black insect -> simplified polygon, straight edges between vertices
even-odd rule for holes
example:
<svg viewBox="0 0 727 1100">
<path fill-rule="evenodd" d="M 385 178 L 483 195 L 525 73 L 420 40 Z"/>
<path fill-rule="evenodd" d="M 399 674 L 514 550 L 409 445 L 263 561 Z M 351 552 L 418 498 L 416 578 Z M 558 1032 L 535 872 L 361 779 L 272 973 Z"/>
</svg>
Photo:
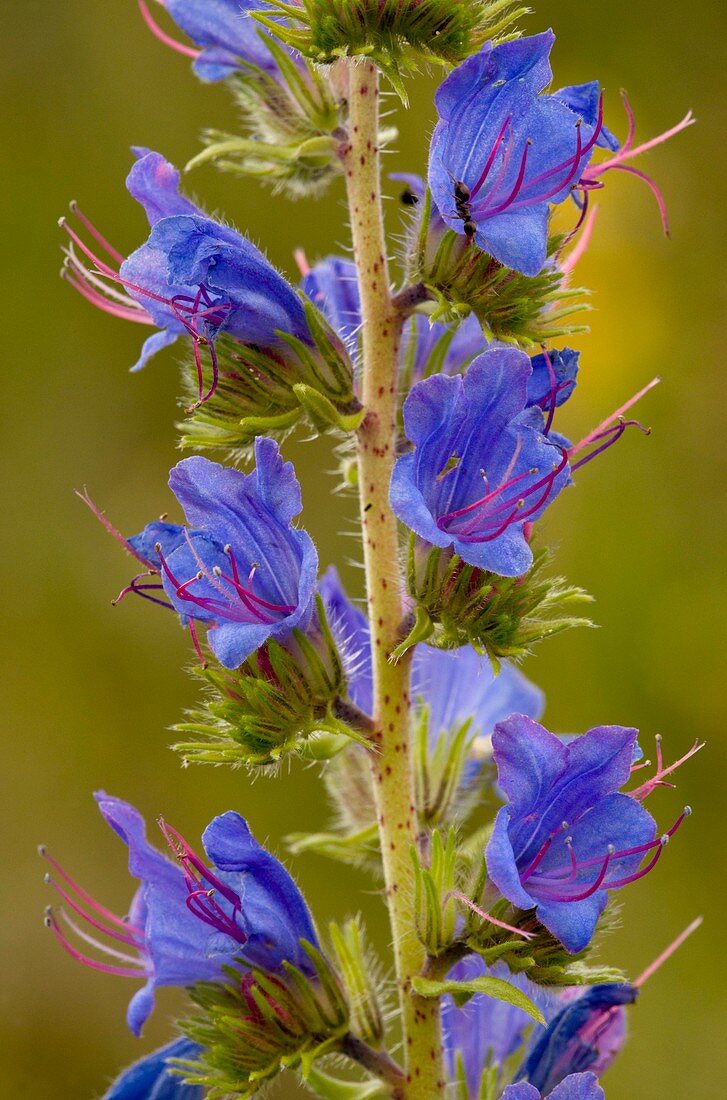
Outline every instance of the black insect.
<svg viewBox="0 0 727 1100">
<path fill-rule="evenodd" d="M 471 241 L 475 236 L 477 229 L 476 223 L 473 221 L 470 203 L 471 193 L 470 189 L 463 181 L 453 180 L 455 205 L 457 215 L 463 220 L 463 227 L 465 236 Z"/>
</svg>

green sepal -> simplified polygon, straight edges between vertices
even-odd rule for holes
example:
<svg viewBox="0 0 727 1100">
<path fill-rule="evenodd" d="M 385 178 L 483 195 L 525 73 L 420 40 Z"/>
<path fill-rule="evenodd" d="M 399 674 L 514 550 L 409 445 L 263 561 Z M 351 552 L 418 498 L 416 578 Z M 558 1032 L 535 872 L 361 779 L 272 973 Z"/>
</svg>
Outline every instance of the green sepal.
<svg viewBox="0 0 727 1100">
<path fill-rule="evenodd" d="M 292 854 L 297 855 L 307 852 L 311 852 L 353 866 L 368 864 L 379 868 L 379 847 L 378 830 L 375 823 L 356 833 L 340 834 L 332 832 L 308 833 L 291 833 L 285 839 L 286 845 Z"/>
<path fill-rule="evenodd" d="M 422 284 L 435 303 L 427 309 L 433 321 L 457 323 L 472 312 L 478 317 L 485 337 L 530 350 L 550 341 L 587 331 L 587 326 L 569 321 L 575 314 L 590 310 L 586 289 L 567 287 L 562 271 L 555 261 L 566 240 L 563 234 L 553 234 L 548 241 L 548 263 L 537 276 L 527 276 L 503 266 L 461 234 L 452 229 L 442 227 L 440 219 L 433 223 L 431 194 L 427 190 L 412 230 L 406 264 L 408 281 Z"/>
<path fill-rule="evenodd" d="M 391 653 L 391 659 L 395 662 L 399 660 L 416 644 L 427 641 L 434 632 L 435 625 L 426 609 L 421 605 L 416 608 L 414 622 L 406 637 Z"/>
<path fill-rule="evenodd" d="M 507 1003 L 522 1010 L 538 1023 L 545 1024 L 545 1019 L 535 1004 L 517 987 L 505 980 L 490 976 L 482 976 L 462 982 L 451 980 L 437 981 L 415 976 L 412 980 L 412 987 L 418 995 L 427 998 L 438 998 L 446 994 L 451 995 L 456 1006 L 461 1007 L 475 994 L 484 994 L 493 999 Z"/>
<path fill-rule="evenodd" d="M 299 383 L 293 386 L 293 391 L 315 428 L 322 432 L 333 428 L 345 433 L 353 432 L 359 427 L 365 415 L 363 407 L 357 411 L 346 414 L 339 412 L 327 397 L 304 383 Z"/>
<path fill-rule="evenodd" d="M 369 58 L 380 68 L 406 105 L 407 97 L 404 79 L 424 63 L 455 65 L 477 50 L 488 39 L 499 41 L 516 36 L 512 25 L 529 10 L 514 0 L 360 0 L 303 0 L 297 5 L 283 0 L 270 0 L 274 13 L 260 12 L 251 13 L 263 26 L 287 45 L 319 64 L 331 64 L 343 57 Z"/>
<path fill-rule="evenodd" d="M 391 1095 L 389 1089 L 377 1081 L 361 1082 L 344 1081 L 326 1074 L 315 1065 L 311 1065 L 305 1077 L 305 1084 L 312 1093 L 324 1100 L 383 1100 Z"/>
<path fill-rule="evenodd" d="M 351 1013 L 351 1027 L 357 1036 L 374 1047 L 380 1047 L 384 1037 L 385 1027 L 377 990 L 381 985 L 381 966 L 365 948 L 363 929 L 359 918 L 350 918 L 342 926 L 332 922 L 329 926 L 329 938 L 333 948 L 338 971 L 343 981 Z"/>
<path fill-rule="evenodd" d="M 200 707 L 187 713 L 185 720 L 172 728 L 185 738 L 173 746 L 186 763 L 230 764 L 234 766 L 263 767 L 276 764 L 285 754 L 303 752 L 308 758 L 327 759 L 341 752 L 344 741 L 368 745 L 367 730 L 360 724 L 368 720 L 343 700 L 346 690 L 344 670 L 320 594 L 315 597 L 317 617 L 313 641 L 311 635 L 294 628 L 284 646 L 271 638 L 237 670 L 230 671 L 215 663 L 193 669 L 193 675 L 205 684 L 206 694 Z"/>
<path fill-rule="evenodd" d="M 410 851 L 414 869 L 415 889 L 414 911 L 417 932 L 430 957 L 436 957 L 448 949 L 454 941 L 456 932 L 456 903 L 450 895 L 455 885 L 457 862 L 456 830 L 449 828 L 445 842 L 439 830 L 433 830 L 430 838 L 428 867 L 424 865 L 418 849 L 413 846 Z"/>
<path fill-rule="evenodd" d="M 429 548 L 411 536 L 408 571 L 408 589 L 418 605 L 414 641 L 425 640 L 435 647 L 448 649 L 470 644 L 479 652 L 487 654 L 497 672 L 501 658 L 520 658 L 528 654 L 535 643 L 572 627 L 593 625 L 589 619 L 566 614 L 573 604 L 591 602 L 592 598 L 581 588 L 566 585 L 562 578 L 544 578 L 540 575 L 549 559 L 549 552 L 542 548 L 535 550 L 533 565 L 523 577 L 503 577 L 465 563 L 451 549 Z M 433 628 L 427 633 L 427 617 Z M 401 645 L 409 647 L 409 638 Z"/>
<path fill-rule="evenodd" d="M 349 1030 L 349 1011 L 342 985 L 327 959 L 311 944 L 301 939 L 301 944 L 312 965 L 313 975 L 309 977 L 290 964 L 284 962 L 282 973 L 271 973 L 257 969 L 247 970 L 244 991 L 241 984 L 239 970 L 229 966 L 223 967 L 228 981 L 198 983 L 188 991 L 198 1010 L 197 1015 L 181 1023 L 183 1032 L 203 1048 L 199 1061 L 180 1063 L 178 1068 L 188 1083 L 204 1085 L 208 1099 L 220 1100 L 234 1096 L 250 1096 L 266 1081 L 285 1068 L 300 1068 L 303 1073 L 309 1073 L 315 1059 L 336 1051 Z M 254 1001 L 255 1011 L 251 1011 L 249 1000 Z"/>
<path fill-rule="evenodd" d="M 456 817 L 460 822 L 466 816 L 461 793 L 461 783 L 464 769 L 474 737 L 471 731 L 470 718 L 454 729 L 441 732 L 434 740 L 430 735 L 428 707 L 420 704 L 417 711 L 413 738 L 414 744 L 414 772 L 417 807 L 421 826 L 429 827 L 448 822 Z"/>
</svg>

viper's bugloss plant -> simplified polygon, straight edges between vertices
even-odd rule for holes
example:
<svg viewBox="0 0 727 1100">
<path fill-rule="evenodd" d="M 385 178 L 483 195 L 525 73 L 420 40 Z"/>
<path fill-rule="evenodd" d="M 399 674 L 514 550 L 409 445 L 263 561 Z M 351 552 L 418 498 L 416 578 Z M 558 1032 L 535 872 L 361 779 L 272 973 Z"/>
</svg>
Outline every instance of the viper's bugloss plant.
<svg viewBox="0 0 727 1100">
<path fill-rule="evenodd" d="M 393 957 L 378 959 L 358 918 L 318 926 L 287 868 L 258 842 L 236 810 L 214 817 L 202 836 L 203 859 L 173 826 L 159 819 L 165 854 L 148 841 L 143 817 L 128 802 L 97 793 L 101 815 L 125 844 L 136 888 L 126 914 L 118 915 L 93 898 L 43 847 L 56 900 L 45 921 L 68 954 L 91 968 L 135 982 L 126 1021 L 137 1037 L 166 985 L 186 989 L 189 1007 L 169 1042 L 120 1073 L 106 1100 L 219 1100 L 252 1095 L 285 1070 L 323 1099 L 601 1100 L 600 1079 L 625 1041 L 627 1014 L 645 979 L 696 928 L 697 920 L 634 982 L 592 958 L 615 917 L 614 899 L 648 875 L 691 811 L 687 806 L 662 833 L 644 804 L 702 744 L 667 765 L 659 736 L 654 766 L 644 759 L 635 728 L 602 724 L 580 735 L 554 733 L 539 724 L 545 697 L 517 666 L 535 642 L 587 621 L 570 613 L 586 593 L 550 575 L 545 523 L 579 470 L 641 423 L 626 416 L 653 381 L 574 444 L 559 431 L 562 405 L 578 420 L 578 372 L 588 373 L 588 358 L 564 343 L 582 292 L 567 285 L 594 229 L 590 195 L 614 169 L 647 182 L 667 228 L 664 195 L 632 160 L 692 123 L 691 115 L 659 137 L 636 146 L 634 116 L 624 95 L 629 130 L 622 142 L 605 126 L 610 107 L 596 80 L 551 90 L 553 31 L 521 37 L 515 0 L 266 0 L 137 0 L 142 16 L 157 39 L 188 59 L 201 81 L 226 83 L 240 109 L 240 133 L 209 129 L 188 169 L 203 161 L 301 196 L 317 192 L 336 174 L 345 181 L 353 256 L 297 257 L 300 279 L 286 276 L 243 234 L 188 199 L 178 170 L 160 154 L 138 146 L 126 186 L 150 222 L 128 254 L 116 249 L 75 204 L 67 221 L 64 275 L 84 298 L 111 315 L 150 328 L 134 370 L 173 343 L 183 354 L 182 447 L 221 453 L 222 463 L 197 453 L 174 465 L 168 483 L 182 511 L 123 536 L 85 492 L 80 496 L 136 564 L 123 592 L 171 612 L 191 634 L 202 699 L 175 726 L 184 763 L 231 764 L 273 778 L 285 756 L 319 767 L 333 813 L 328 832 L 310 832 L 303 802 L 291 852 L 312 852 L 374 874 L 388 910 Z M 346 594 L 334 564 L 319 568 L 314 515 L 299 526 L 304 494 L 284 452 L 286 434 L 328 432 L 341 463 L 341 489 L 358 494 L 365 587 L 360 607 Z M 381 145 L 394 134 L 382 126 L 379 78 L 383 73 L 406 105 L 416 68 L 431 61 L 447 69 L 436 96 L 426 182 L 411 171 L 389 177 L 404 209 L 402 271 L 392 276 L 382 214 Z"/>
</svg>

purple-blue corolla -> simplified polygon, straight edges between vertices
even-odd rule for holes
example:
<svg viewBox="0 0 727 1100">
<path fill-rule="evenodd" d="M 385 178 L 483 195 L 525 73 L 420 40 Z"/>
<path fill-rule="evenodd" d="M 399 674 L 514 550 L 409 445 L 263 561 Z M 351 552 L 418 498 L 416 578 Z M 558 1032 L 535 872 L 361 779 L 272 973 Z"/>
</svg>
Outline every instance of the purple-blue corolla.
<svg viewBox="0 0 727 1100">
<path fill-rule="evenodd" d="M 519 1050 L 526 1052 L 514 1079 L 527 1082 L 546 1095 L 570 1075 L 590 1071 L 600 1078 L 620 1050 L 625 1037 L 625 1006 L 636 1001 L 638 989 L 629 983 L 603 983 L 588 987 L 571 987 L 559 990 L 538 985 L 521 974 L 512 974 L 502 962 L 488 968 L 478 955 L 469 955 L 455 965 L 449 973 L 449 979 L 464 982 L 483 976 L 495 976 L 507 981 L 528 996 L 542 1012 L 546 1023 L 533 1026 L 532 1019 L 521 1008 L 478 992 L 459 1008 L 449 995 L 442 1000 L 443 1042 L 450 1078 L 454 1078 L 458 1060 L 463 1068 L 469 1096 L 479 1096 L 483 1074 L 489 1066 L 502 1066 Z"/>
<path fill-rule="evenodd" d="M 300 296 L 258 249 L 240 234 L 207 216 L 179 191 L 179 172 L 159 153 L 136 147 L 136 160 L 127 179 L 127 189 L 145 210 L 152 230 L 146 242 L 125 260 L 75 206 L 74 213 L 95 242 L 92 248 L 68 223 L 63 223 L 73 243 L 67 251 L 66 275 L 78 292 L 107 313 L 158 329 L 146 339 L 134 370 L 141 369 L 153 355 L 185 334 L 192 339 L 202 404 L 215 392 L 218 375 L 216 340 L 223 333 L 242 345 L 262 349 L 275 358 L 289 353 L 286 336 L 312 348 L 313 342 Z M 204 392 L 203 348 L 209 355 L 212 377 L 208 393 Z"/>
<path fill-rule="evenodd" d="M 604 1100 L 605 1095 L 597 1080 L 595 1074 L 589 1072 L 569 1075 L 555 1088 L 547 1094 L 542 1093 L 539 1089 L 527 1082 L 521 1082 L 507 1086 L 501 1096 L 501 1100 Z"/>
<path fill-rule="evenodd" d="M 464 377 L 431 376 L 413 387 L 404 404 L 404 432 L 415 448 L 397 460 L 391 482 L 390 499 L 395 515 L 422 539 L 436 547 L 451 547 L 467 563 L 503 576 L 520 576 L 528 570 L 533 559 L 524 526 L 536 520 L 570 481 L 568 454 L 559 437 L 548 437 L 546 421 L 538 405 L 530 405 L 529 388 L 533 371 L 527 355 L 513 348 L 491 347 L 473 361 Z"/>
<path fill-rule="evenodd" d="M 599 917 L 607 903 L 609 891 L 622 887 L 646 874 L 658 860 L 666 841 L 682 821 L 682 817 L 665 837 L 656 838 L 656 823 L 638 800 L 620 792 L 630 776 L 637 730 L 618 726 L 599 726 L 566 743 L 530 718 L 515 714 L 497 726 L 493 735 L 493 753 L 498 772 L 499 787 L 508 801 L 498 812 L 486 853 L 487 871 L 493 886 L 518 909 L 536 911 L 537 919 L 573 954 L 588 947 Z"/>
<path fill-rule="evenodd" d="M 591 83 L 543 95 L 553 76 L 548 58 L 555 39 L 551 31 L 493 46 L 490 42 L 451 73 L 434 96 L 440 118 L 431 140 L 428 179 L 434 202 L 447 226 L 468 237 L 499 262 L 528 276 L 536 276 L 546 264 L 550 207 L 572 194 L 598 143 L 612 149 L 613 137 L 603 132 L 601 108 L 597 85 Z"/>
<path fill-rule="evenodd" d="M 536 1029 L 531 1039 L 527 1055 L 515 1078 L 526 1080 L 546 1094 L 570 1074 L 588 1070 L 600 1077 L 610 1065 L 622 1047 L 626 1034 L 625 1006 L 635 1003 L 638 993 L 637 987 L 627 982 L 597 984 L 587 988 L 575 987 L 560 996 L 546 1013 L 547 1027 Z"/>
<path fill-rule="evenodd" d="M 164 592 L 184 623 L 201 622 L 207 626 L 207 641 L 221 665 L 234 670 L 269 638 L 283 639 L 295 628 L 305 629 L 311 619 L 317 572 L 317 553 L 308 533 L 291 525 L 302 508 L 300 488 L 291 463 L 284 461 L 274 440 L 260 437 L 255 440 L 256 470 L 246 475 L 197 455 L 182 461 L 171 470 L 169 484 L 183 508 L 190 527 L 154 522 L 128 541 L 129 549 L 160 574 Z"/>
<path fill-rule="evenodd" d="M 104 819 L 129 848 L 129 873 L 140 881 L 126 918 L 118 917 L 87 894 L 46 852 L 57 877 L 51 880 L 67 907 L 48 913 L 47 922 L 68 952 L 92 968 L 146 982 L 132 997 L 126 1016 L 131 1031 L 137 1036 L 153 1009 L 156 989 L 161 986 L 189 986 L 199 981 L 223 979 L 223 966 L 237 964 L 279 973 L 285 960 L 309 974 L 313 970 L 300 941 L 318 943 L 308 909 L 294 881 L 279 861 L 256 842 L 243 818 L 232 810 L 213 819 L 201 838 L 212 867 L 207 866 L 176 831 L 163 822 L 161 826 L 178 860 L 174 863 L 147 842 L 144 819 L 132 805 L 101 792 L 95 796 Z M 108 961 L 83 953 L 88 944 Z M 61 928 L 62 920 L 75 935 L 72 941 Z"/>
</svg>

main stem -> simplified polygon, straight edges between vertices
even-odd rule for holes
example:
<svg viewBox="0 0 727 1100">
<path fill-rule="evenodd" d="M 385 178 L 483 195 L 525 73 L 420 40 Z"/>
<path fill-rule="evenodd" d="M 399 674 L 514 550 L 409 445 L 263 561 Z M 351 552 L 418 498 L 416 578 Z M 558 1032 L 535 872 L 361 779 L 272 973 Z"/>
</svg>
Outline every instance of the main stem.
<svg viewBox="0 0 727 1100">
<path fill-rule="evenodd" d="M 388 657 L 399 641 L 403 590 L 397 524 L 387 498 L 396 449 L 397 423 L 397 362 L 402 319 L 392 300 L 384 232 L 380 184 L 378 71 L 370 62 L 349 62 L 349 136 L 341 154 L 345 171 L 349 211 L 361 301 L 363 359 L 361 398 L 367 413 L 357 436 L 359 489 L 374 680 L 375 753 L 372 766 L 387 903 L 389 912 L 401 1013 L 406 1078 L 396 1095 L 418 1100 L 440 1097 L 444 1090 L 438 1003 L 418 998 L 411 989 L 411 979 L 421 971 L 426 953 L 416 934 L 414 907 L 415 892 L 411 849 L 418 842 L 410 743 L 410 660 L 405 657 L 394 665 Z"/>
</svg>

